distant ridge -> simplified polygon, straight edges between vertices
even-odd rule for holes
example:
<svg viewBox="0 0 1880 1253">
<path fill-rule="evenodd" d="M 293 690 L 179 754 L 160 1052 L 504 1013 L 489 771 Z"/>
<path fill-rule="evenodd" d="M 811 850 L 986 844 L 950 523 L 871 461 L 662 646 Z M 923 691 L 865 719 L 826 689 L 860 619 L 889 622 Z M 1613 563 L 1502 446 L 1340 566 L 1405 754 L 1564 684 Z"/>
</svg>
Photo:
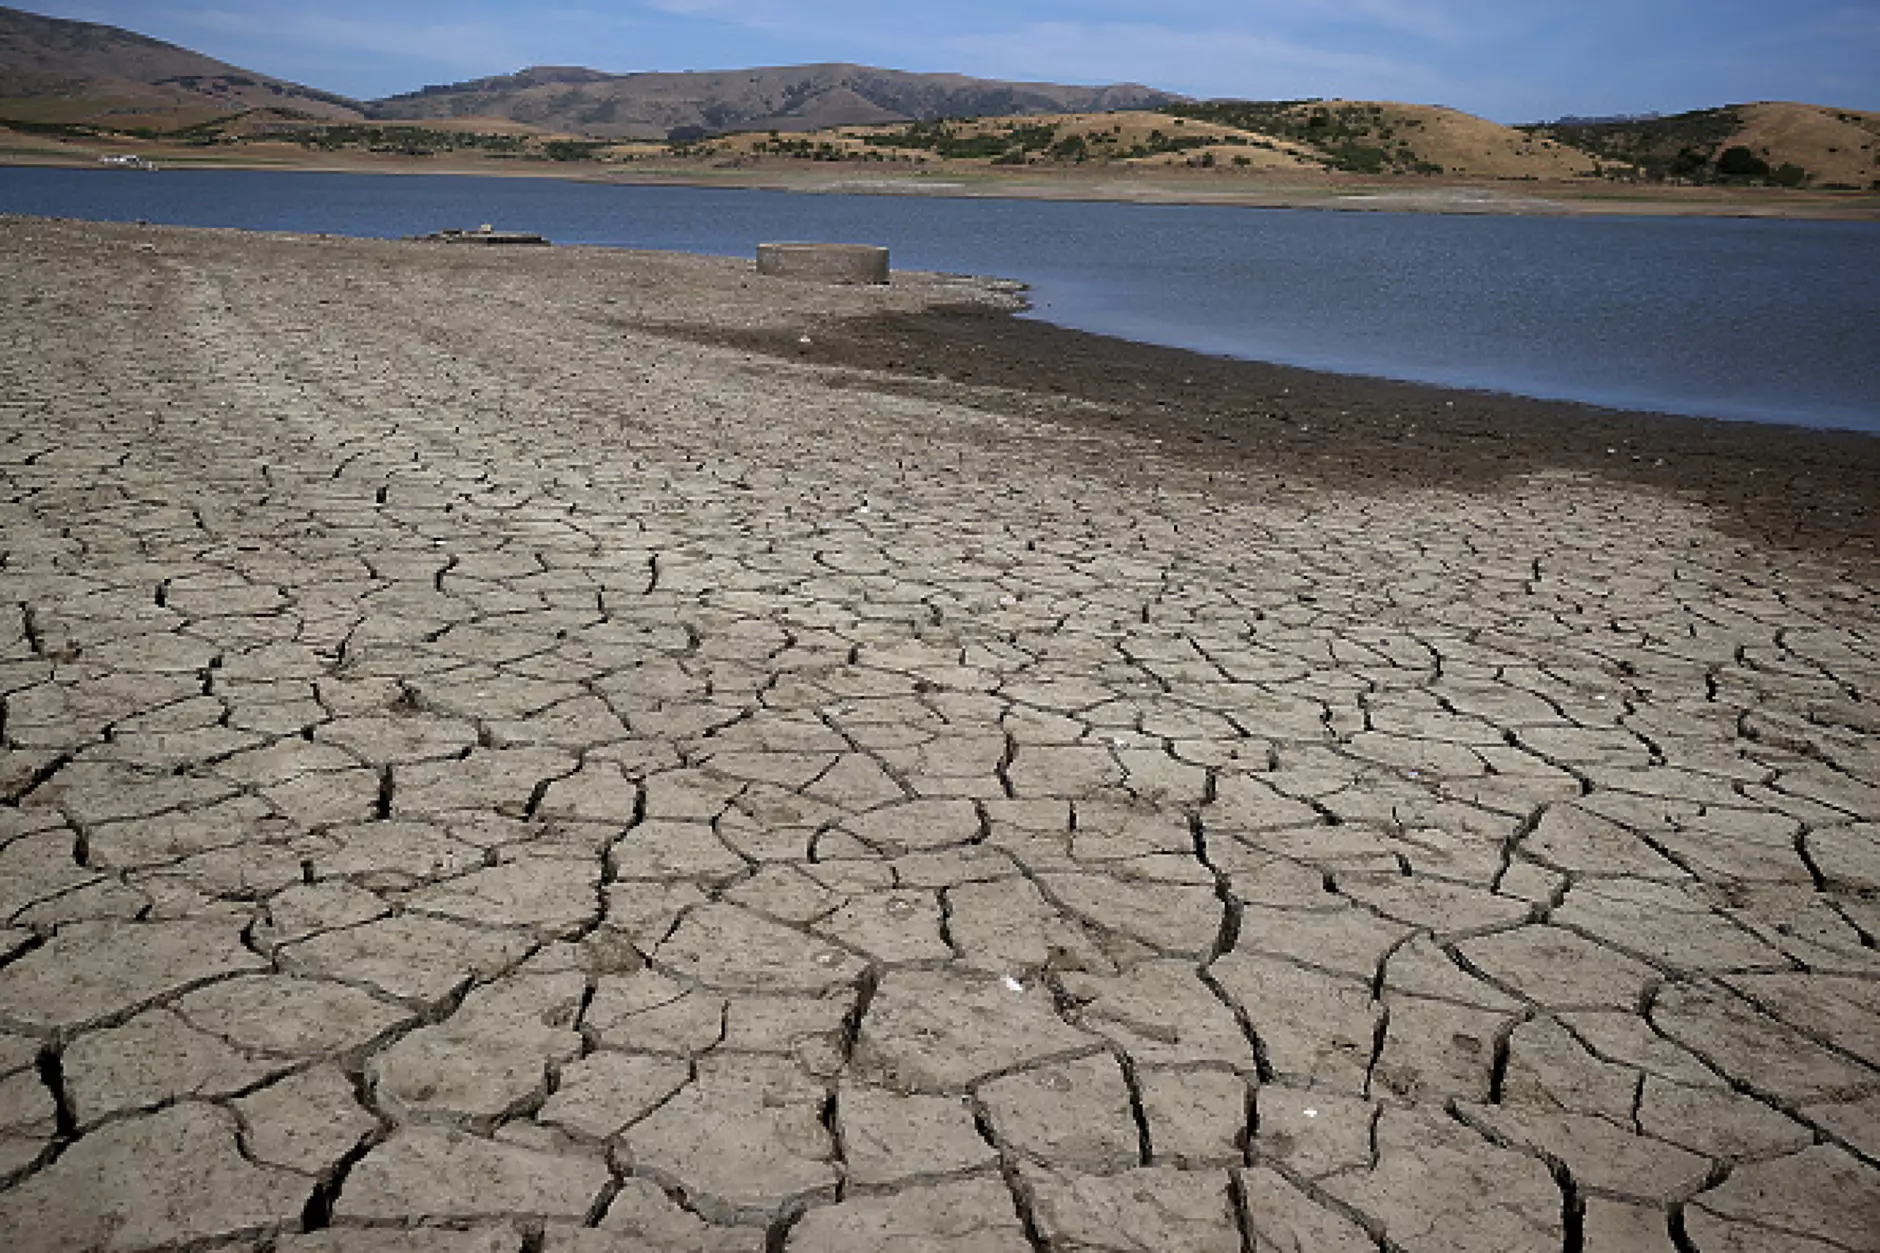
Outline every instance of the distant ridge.
<svg viewBox="0 0 1880 1253">
<path fill-rule="evenodd" d="M 1601 115 L 1564 115 L 1552 121 L 1538 124 L 1549 126 L 1562 127 L 1632 123 L 1658 120 L 1662 115 L 1656 112 Z"/>
<path fill-rule="evenodd" d="M 612 140 L 693 137 L 744 129 L 807 131 L 833 126 L 973 117 L 1161 107 L 1185 98 L 1137 84 L 1078 86 L 909 72 L 842 63 L 678 73 L 609 73 L 581 67 L 540 66 L 363 102 L 260 74 L 131 31 L 0 7 L 0 119 L 176 128 L 251 109 L 284 109 L 324 120 L 423 121 L 475 116 L 507 119 L 547 131 Z"/>
<path fill-rule="evenodd" d="M 1083 86 L 981 79 L 952 74 L 916 73 L 841 63 L 698 72 L 610 74 L 577 67 L 533 67 L 511 74 L 428 88 L 368 103 L 369 116 L 390 120 L 432 119 L 471 115 L 504 117 L 548 129 L 608 139 L 660 139 L 747 130 L 810 131 L 834 126 L 880 124 L 920 120 L 1154 108 L 1183 100 L 1180 96 L 1135 84 Z"/>
<path fill-rule="evenodd" d="M 199 119 L 264 107 L 285 108 L 320 119 L 357 119 L 363 116 L 357 103 L 344 97 L 244 69 L 165 42 L 112 26 L 45 17 L 0 5 L 0 101 L 11 105 L 0 116 L 44 115 L 31 120 L 125 122 L 143 117 Z M 21 101 L 38 102 L 38 109 L 19 109 Z"/>
</svg>

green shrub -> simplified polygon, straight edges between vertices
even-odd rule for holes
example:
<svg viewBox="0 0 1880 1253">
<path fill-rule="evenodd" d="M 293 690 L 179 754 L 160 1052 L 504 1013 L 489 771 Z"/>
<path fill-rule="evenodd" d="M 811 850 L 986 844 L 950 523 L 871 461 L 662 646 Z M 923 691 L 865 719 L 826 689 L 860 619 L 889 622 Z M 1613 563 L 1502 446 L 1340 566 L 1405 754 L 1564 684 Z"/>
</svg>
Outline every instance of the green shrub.
<svg viewBox="0 0 1880 1253">
<path fill-rule="evenodd" d="M 1727 148 L 1717 156 L 1716 169 L 1719 176 L 1732 179 L 1766 179 L 1770 177 L 1771 171 L 1767 163 L 1747 147 L 1739 145 Z"/>
<path fill-rule="evenodd" d="M 1700 180 L 1708 167 L 1708 161 L 1703 153 L 1691 147 L 1684 147 L 1668 163 L 1664 169 L 1669 177 Z"/>
<path fill-rule="evenodd" d="M 597 151 L 606 146 L 606 143 L 569 140 L 554 140 L 543 145 L 543 154 L 553 161 L 575 161 L 596 159 Z"/>
</svg>

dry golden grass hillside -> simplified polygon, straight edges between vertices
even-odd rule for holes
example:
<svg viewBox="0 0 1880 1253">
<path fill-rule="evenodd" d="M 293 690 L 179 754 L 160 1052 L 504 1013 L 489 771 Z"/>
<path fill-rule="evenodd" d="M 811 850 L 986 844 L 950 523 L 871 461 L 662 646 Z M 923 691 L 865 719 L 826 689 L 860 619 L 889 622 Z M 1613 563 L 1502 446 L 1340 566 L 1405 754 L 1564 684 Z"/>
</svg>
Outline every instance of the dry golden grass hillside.
<svg viewBox="0 0 1880 1253">
<path fill-rule="evenodd" d="M 611 148 L 607 155 L 624 160 L 674 154 L 696 158 L 791 158 L 825 162 L 868 161 L 1015 166 L 1201 167 L 1230 172 L 1334 171 L 1373 176 L 1403 175 L 1555 182 L 1604 178 L 1631 180 L 1868 189 L 1880 178 L 1880 114 L 1801 104 L 1773 103 L 1735 106 L 1675 116 L 1509 127 L 1447 107 L 1394 102 L 1312 100 L 1192 102 L 1148 110 L 989 117 L 833 128 L 805 133 L 771 131 L 724 135 L 672 147 L 644 144 Z"/>
<path fill-rule="evenodd" d="M 1165 110 L 1013 116 L 835 128 L 803 134 L 773 132 L 730 135 L 685 147 L 693 155 L 794 157 L 821 161 L 864 160 L 942 161 L 1035 166 L 1103 164 L 1152 167 L 1183 166 L 1247 172 L 1340 170 L 1372 174 L 1443 174 L 1482 178 L 1559 180 L 1593 175 L 1598 164 L 1591 155 L 1558 142 L 1446 108 L 1395 103 L 1315 101 L 1311 102 L 1228 102 L 1175 106 Z"/>
<path fill-rule="evenodd" d="M 1694 183 L 1769 182 L 1790 186 L 1860 189 L 1880 188 L 1880 114 L 1794 102 L 1758 102 L 1665 116 L 1591 121 L 1566 121 L 1532 129 L 1537 134 L 1586 150 L 1600 158 L 1610 170 L 1633 170 L 1648 178 Z"/>
<path fill-rule="evenodd" d="M 963 161 L 1005 165 L 1069 165 L 1096 162 L 1128 165 L 1213 164 L 1263 169 L 1317 169 L 1311 153 L 1301 145 L 1227 126 L 1178 118 L 1156 112 L 1131 110 L 1114 112 L 1007 116 L 873 126 L 849 126 L 805 134 L 766 132 L 733 135 L 696 146 L 701 153 L 809 158 L 815 160 Z"/>
<path fill-rule="evenodd" d="M 1771 166 L 1793 163 L 1806 171 L 1811 183 L 1867 187 L 1880 177 L 1880 113 L 1772 101 L 1742 107 L 1742 128 L 1727 142 L 1748 147 Z"/>
<path fill-rule="evenodd" d="M 1584 152 L 1448 107 L 1393 103 L 1359 105 L 1408 145 L 1418 160 L 1443 167 L 1445 173 L 1485 178 L 1556 179 L 1584 177 L 1594 174 L 1596 162 Z"/>
<path fill-rule="evenodd" d="M 1313 100 L 1309 101 L 1212 101 L 1172 107 L 1169 111 L 1197 121 L 1229 125 L 1254 134 L 1290 141 L 1326 168 L 1371 174 L 1434 174 L 1503 179 L 1567 179 L 1593 174 L 1595 162 L 1586 154 L 1547 139 L 1445 107 L 1392 102 Z"/>
</svg>

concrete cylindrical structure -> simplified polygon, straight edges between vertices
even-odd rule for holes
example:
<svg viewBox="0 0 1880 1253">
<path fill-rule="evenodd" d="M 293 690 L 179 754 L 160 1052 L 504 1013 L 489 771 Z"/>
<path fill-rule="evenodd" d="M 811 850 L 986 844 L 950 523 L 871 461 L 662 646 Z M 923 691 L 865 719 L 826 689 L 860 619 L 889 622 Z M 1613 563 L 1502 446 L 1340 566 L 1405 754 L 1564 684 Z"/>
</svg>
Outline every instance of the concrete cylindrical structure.
<svg viewBox="0 0 1880 1253">
<path fill-rule="evenodd" d="M 889 250 L 885 247 L 868 245 L 805 243 L 760 243 L 757 247 L 757 272 L 761 275 L 797 278 L 836 284 L 884 284 L 889 282 Z"/>
</svg>

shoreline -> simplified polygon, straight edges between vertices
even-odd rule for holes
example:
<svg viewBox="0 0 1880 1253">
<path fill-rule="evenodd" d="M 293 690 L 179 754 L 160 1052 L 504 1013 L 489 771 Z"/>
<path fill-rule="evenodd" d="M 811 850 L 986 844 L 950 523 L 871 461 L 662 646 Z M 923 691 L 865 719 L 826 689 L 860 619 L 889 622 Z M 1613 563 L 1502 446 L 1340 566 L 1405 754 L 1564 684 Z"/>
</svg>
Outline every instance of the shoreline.
<svg viewBox="0 0 1880 1253">
<path fill-rule="evenodd" d="M 1351 380 L 1355 383 L 1402 387 L 1527 405 L 1562 406 L 1576 411 L 1647 415 L 1668 420 L 1748 425 L 1783 430 L 1880 438 L 1880 430 L 1779 418 L 1763 418 L 1690 412 L 1580 398 L 1538 395 L 1490 387 L 1338 370 L 1323 367 L 1217 353 L 1181 346 L 1081 330 L 1040 314 L 1030 298 L 1031 287 L 1022 280 L 996 275 L 963 274 L 955 276 L 994 284 L 1027 293 L 1011 321 L 1014 325 L 1036 324 L 1077 335 L 1089 335 L 1098 341 L 1189 354 L 1198 359 L 1242 364 L 1252 367 L 1301 372 L 1301 376 Z M 239 227 L 197 227 L 156 223 L 168 230 L 232 230 L 259 235 L 275 234 L 328 236 L 319 232 L 255 231 Z M 649 250 L 609 244 L 550 243 L 558 249 L 585 248 L 625 252 L 645 252 Z M 721 256 L 726 254 L 675 252 L 675 256 Z M 331 238 L 385 239 L 389 237 L 335 235 Z M 71 218 L 54 220 L 84 222 L 98 219 Z M 905 277 L 911 271 L 895 270 L 895 274 Z"/>
<path fill-rule="evenodd" d="M 1236 491 L 1221 474 L 1245 463 L 1315 490 L 1492 492 L 1526 477 L 1561 474 L 1598 479 L 1701 502 L 1731 531 L 1765 545 L 1838 554 L 1880 567 L 1880 433 L 1616 408 L 1235 358 L 1078 330 L 1028 316 L 1025 284 L 996 277 L 897 270 L 888 287 L 829 287 L 792 280 L 756 279 L 789 315 L 745 319 L 652 315 L 635 329 L 667 339 L 830 372 L 831 388 L 872 390 L 925 402 L 961 404 L 1023 422 L 1046 417 L 1091 437 L 1147 445 L 1198 474 L 1208 491 Z M 554 271 L 592 261 L 600 268 L 648 264 L 714 276 L 755 274 L 753 261 L 719 255 L 582 245 L 511 249 L 361 237 L 0 215 L 0 230 L 46 225 L 145 240 L 226 239 L 236 246 L 422 250 L 469 269 L 527 267 L 532 256 Z"/>
<path fill-rule="evenodd" d="M 909 395 L 937 398 L 970 386 L 980 405 L 1016 418 L 1034 415 L 1039 392 L 1074 406 L 1077 421 L 1099 435 L 1155 445 L 1169 456 L 1191 459 L 1212 487 L 1233 491 L 1217 479 L 1221 466 L 1253 462 L 1332 491 L 1495 491 L 1523 478 L 1556 474 L 1595 478 L 1699 500 L 1738 532 L 1764 543 L 1858 554 L 1880 565 L 1880 434 L 1605 407 L 1244 360 L 1104 336 L 972 305 L 883 319 L 864 317 L 825 326 L 805 348 L 786 333 L 735 333 L 701 337 L 707 342 L 881 376 Z"/>
<path fill-rule="evenodd" d="M 551 164 L 493 160 L 440 162 L 389 157 L 339 161 L 206 160 L 141 145 L 164 171 L 214 170 L 487 177 L 627 185 L 700 187 L 808 194 L 915 196 L 1185 205 L 1364 213 L 1389 212 L 1461 215 L 1683 217 L 1880 223 L 1880 193 L 1696 188 L 1639 187 L 1622 191 L 1581 183 L 1533 183 L 1521 181 L 1380 179 L 1334 174 L 1315 179 L 1255 183 L 1256 176 L 1076 171 L 1000 171 L 978 166 L 870 174 L 864 169 L 836 171 L 811 165 L 697 166 L 570 168 Z M 0 150 L 0 168 L 97 169 L 96 157 Z"/>
<path fill-rule="evenodd" d="M 1294 372 L 1306 376 L 1394 386 L 1443 394 L 1564 408 L 1592 413 L 1621 414 L 1656 419 L 1751 426 L 1760 428 L 1880 439 L 1880 426 L 1869 428 L 1777 417 L 1759 417 L 1701 412 L 1556 395 L 1533 393 L 1492 386 L 1479 386 L 1356 370 L 1345 370 L 1229 353 L 1211 352 L 1186 346 L 1086 330 L 1038 315 L 1028 300 L 1025 308 L 1015 312 L 1018 319 L 1112 343 L 1168 350 L 1200 358 Z M 1029 285 L 988 275 L 990 281 L 1009 282 L 1028 293 Z"/>
</svg>

